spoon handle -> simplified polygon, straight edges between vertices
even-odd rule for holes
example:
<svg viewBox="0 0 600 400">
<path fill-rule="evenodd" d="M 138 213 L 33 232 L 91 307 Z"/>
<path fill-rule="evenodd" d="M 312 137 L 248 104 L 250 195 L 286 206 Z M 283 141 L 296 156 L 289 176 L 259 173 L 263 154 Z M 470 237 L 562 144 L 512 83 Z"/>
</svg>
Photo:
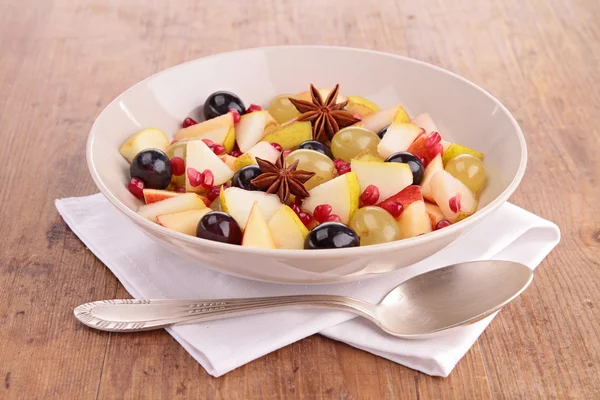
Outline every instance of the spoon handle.
<svg viewBox="0 0 600 400">
<path fill-rule="evenodd" d="M 137 299 L 105 300 L 82 304 L 74 309 L 75 317 L 89 327 L 105 331 L 118 332 L 131 332 L 158 329 L 173 325 L 177 325 L 195 323 L 263 312 L 303 308 L 323 308 L 334 309 L 352 312 L 367 318 L 376 323 L 374 305 L 347 297 L 330 295 L 300 295 L 296 296 L 266 297 L 262 298 L 232 299 L 182 300 L 147 300 Z"/>
</svg>

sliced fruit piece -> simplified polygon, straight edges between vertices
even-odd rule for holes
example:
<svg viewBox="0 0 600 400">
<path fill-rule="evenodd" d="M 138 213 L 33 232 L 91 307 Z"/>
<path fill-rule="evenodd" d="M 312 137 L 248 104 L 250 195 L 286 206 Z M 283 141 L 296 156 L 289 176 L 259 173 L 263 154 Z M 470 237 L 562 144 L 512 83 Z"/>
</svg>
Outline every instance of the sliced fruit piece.
<svg viewBox="0 0 600 400">
<path fill-rule="evenodd" d="M 235 170 L 235 162 L 237 159 L 238 158 L 227 154 L 220 156 L 221 160 L 230 168 L 233 170 Z"/>
<path fill-rule="evenodd" d="M 407 151 L 418 157 L 422 162 L 425 167 L 429 164 L 429 162 L 439 154 L 443 154 L 443 147 L 441 143 L 441 135 L 437 132 L 431 132 L 424 135 L 419 136 L 409 147 Z"/>
<path fill-rule="evenodd" d="M 408 115 L 401 105 L 381 110 L 365 116 L 362 121 L 356 124 L 356 125 L 367 129 L 376 133 L 386 126 L 390 125 L 394 122 L 403 123 L 407 123 L 410 119 Z"/>
<path fill-rule="evenodd" d="M 182 129 L 176 134 L 175 139 L 179 140 L 190 139 L 207 139 L 217 144 L 223 145 L 226 151 L 229 152 L 233 150 L 235 143 L 235 136 L 236 138 L 233 115 L 231 113 L 227 113 L 218 117 Z"/>
<path fill-rule="evenodd" d="M 221 185 L 229 180 L 234 175 L 234 171 L 230 168 L 201 140 L 192 140 L 187 142 L 186 153 L 186 191 L 191 192 L 199 192 L 206 191 L 206 188 L 199 186 L 193 186 L 190 182 L 188 172 L 191 168 L 201 173 L 206 170 L 210 170 L 214 177 L 214 186 Z"/>
<path fill-rule="evenodd" d="M 183 211 L 198 209 L 196 210 L 207 208 L 201 196 L 194 193 L 186 193 L 154 203 L 140 206 L 138 210 L 138 214 L 154 222 L 157 222 L 157 216 L 171 214 Z"/>
<path fill-rule="evenodd" d="M 379 191 L 379 201 L 373 202 L 374 203 L 384 200 L 397 193 L 412 183 L 413 177 L 411 169 L 408 164 L 402 163 L 370 161 L 351 160 L 351 171 L 355 173 L 360 183 L 361 193 L 370 185 L 374 185 Z"/>
<path fill-rule="evenodd" d="M 382 158 L 387 159 L 391 155 L 398 152 L 406 151 L 419 135 L 423 132 L 422 129 L 413 124 L 405 123 L 395 122 L 391 124 L 386 133 L 377 146 L 378 154 Z"/>
<path fill-rule="evenodd" d="M 287 124 L 281 125 L 273 129 L 262 138 L 262 141 L 273 143 L 278 143 L 285 150 L 296 148 L 303 142 L 312 139 L 312 132 L 311 123 L 307 121 L 293 121 Z"/>
<path fill-rule="evenodd" d="M 430 181 L 430 186 L 433 198 L 442 211 L 445 217 L 451 222 L 456 222 L 474 213 L 477 207 L 477 200 L 475 195 L 459 180 L 444 170 L 434 174 Z"/>
<path fill-rule="evenodd" d="M 312 100 L 311 92 L 310 91 L 306 91 L 300 93 L 295 96 L 294 97 L 294 98 L 311 102 Z M 323 100 L 325 100 L 331 91 L 333 89 L 318 89 L 319 93 L 320 93 Z M 344 102 L 347 98 L 344 96 L 338 93 L 337 99 L 336 100 L 336 104 Z"/>
<path fill-rule="evenodd" d="M 307 211 L 313 214 L 316 207 L 323 204 L 329 204 L 332 208 L 331 214 L 334 214 L 340 217 L 341 222 L 347 224 L 353 214 L 357 209 L 359 204 L 360 188 L 360 184 L 356 175 L 354 172 L 348 172 L 329 181 L 321 184 L 308 192 L 310 196 L 305 199 L 303 203 L 303 208 Z"/>
<path fill-rule="evenodd" d="M 484 156 L 482 152 L 477 151 L 465 146 L 455 143 L 451 143 L 447 149 L 443 153 L 443 161 L 444 165 L 450 160 L 459 155 L 464 154 L 470 154 L 482 160 Z"/>
<path fill-rule="evenodd" d="M 123 143 L 119 149 L 120 154 L 130 162 L 132 161 L 139 152 L 148 149 L 158 149 L 164 152 L 169 146 L 170 142 L 166 135 L 160 130 L 156 128 L 149 128 L 141 131 L 132 136 L 124 143 Z"/>
<path fill-rule="evenodd" d="M 262 139 L 264 135 L 265 127 L 272 118 L 266 110 L 262 110 L 245 114 L 241 116 L 240 121 L 236 126 L 236 140 L 240 150 L 242 153 L 246 153 Z"/>
<path fill-rule="evenodd" d="M 276 247 L 266 222 L 259 205 L 258 202 L 254 202 L 250 211 L 243 235 L 242 246 L 258 248 L 269 248 L 274 249 Z"/>
<path fill-rule="evenodd" d="M 167 190 L 149 189 L 143 189 L 143 195 L 145 204 L 150 204 L 180 195 L 181 193 L 176 192 Z"/>
<path fill-rule="evenodd" d="M 279 249 L 289 249 L 300 250 L 304 248 L 304 243 L 309 231 L 296 214 L 289 206 L 283 205 L 271 218 L 267 224 L 276 247 Z"/>
<path fill-rule="evenodd" d="M 353 158 L 353 160 L 370 161 L 383 163 L 385 161 L 369 149 L 366 149 Z"/>
<path fill-rule="evenodd" d="M 235 168 L 233 169 L 236 171 L 248 165 L 256 164 L 256 157 L 275 163 L 279 156 L 280 152 L 276 149 L 268 142 L 261 141 L 253 146 L 247 153 L 243 154 L 236 159 L 234 163 Z"/>
<path fill-rule="evenodd" d="M 424 129 L 428 133 L 435 132 L 439 132 L 439 130 L 429 114 L 427 113 L 422 113 L 411 119 L 410 123 L 418 126 Z M 452 144 L 442 138 L 440 142 L 445 152 L 445 150 Z"/>
<path fill-rule="evenodd" d="M 425 201 L 425 208 L 427 213 L 428 213 L 430 220 L 432 229 L 435 230 L 436 225 L 441 221 L 445 219 L 445 218 L 440 208 L 435 204 Z"/>
<path fill-rule="evenodd" d="M 203 216 L 209 212 L 214 211 L 209 208 L 202 209 L 198 209 L 190 210 L 169 214 L 156 216 L 157 222 L 161 225 L 172 230 L 193 236 L 196 236 L 196 232 L 198 223 Z"/>
<path fill-rule="evenodd" d="M 385 203 L 394 202 L 399 203 L 405 209 L 411 204 L 416 201 L 423 201 L 423 196 L 420 187 L 416 185 L 412 185 L 405 188 L 398 193 L 386 199 L 377 205 L 383 208 Z"/>
<path fill-rule="evenodd" d="M 345 110 L 352 114 L 357 114 L 364 118 L 364 117 L 380 110 L 380 108 L 374 103 L 365 98 L 357 96 L 348 96 L 348 103 L 345 108 Z"/>
<path fill-rule="evenodd" d="M 442 158 L 441 154 L 438 154 L 427 166 L 424 171 L 423 178 L 420 185 L 422 190 L 423 197 L 430 201 L 434 201 L 430 187 L 430 181 L 434 174 L 444 169 L 443 167 Z"/>
<path fill-rule="evenodd" d="M 245 228 L 252 205 L 257 202 L 266 220 L 269 220 L 282 206 L 278 196 L 275 194 L 269 194 L 264 192 L 254 191 L 248 191 L 235 187 L 231 187 L 221 191 L 220 198 L 221 209 L 232 216 L 238 223 L 243 230 Z"/>
<path fill-rule="evenodd" d="M 398 222 L 401 238 L 409 238 L 431 232 L 432 230 L 431 222 L 428 214 L 426 211 L 425 204 L 423 200 L 412 202 L 412 203 L 406 207 L 400 215 Z"/>
</svg>

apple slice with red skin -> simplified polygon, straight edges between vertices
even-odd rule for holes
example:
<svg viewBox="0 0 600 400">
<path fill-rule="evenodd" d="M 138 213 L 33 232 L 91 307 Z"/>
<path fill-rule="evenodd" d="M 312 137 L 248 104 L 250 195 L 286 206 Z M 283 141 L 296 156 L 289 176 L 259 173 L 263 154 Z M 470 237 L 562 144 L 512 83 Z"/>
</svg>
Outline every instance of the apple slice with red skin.
<svg viewBox="0 0 600 400">
<path fill-rule="evenodd" d="M 476 211 L 478 203 L 476 196 L 470 190 L 466 185 L 446 171 L 442 170 L 434 174 L 430 181 L 430 186 L 433 197 L 436 203 L 440 208 L 444 216 L 452 223 L 456 222 L 472 214 Z"/>
<path fill-rule="evenodd" d="M 420 159 L 425 167 L 439 154 L 442 154 L 444 150 L 440 140 L 442 140 L 441 135 L 437 132 L 431 132 L 424 135 L 419 136 L 409 147 L 407 151 Z"/>
<path fill-rule="evenodd" d="M 181 193 L 176 192 L 167 190 L 151 189 L 143 189 L 143 193 L 145 204 L 150 204 L 180 195 Z"/>
</svg>

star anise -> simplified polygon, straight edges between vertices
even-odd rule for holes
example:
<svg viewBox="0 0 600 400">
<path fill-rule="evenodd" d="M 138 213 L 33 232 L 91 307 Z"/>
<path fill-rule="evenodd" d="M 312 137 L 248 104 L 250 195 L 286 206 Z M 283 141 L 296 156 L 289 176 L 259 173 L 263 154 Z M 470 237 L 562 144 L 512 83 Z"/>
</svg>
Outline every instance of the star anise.
<svg viewBox="0 0 600 400">
<path fill-rule="evenodd" d="M 339 83 L 329 94 L 324 102 L 319 91 L 311 84 L 310 89 L 312 102 L 290 98 L 289 100 L 301 114 L 297 119 L 299 121 L 311 121 L 313 130 L 313 138 L 327 144 L 340 129 L 354 124 L 360 121 L 351 114 L 342 109 L 347 105 L 348 101 L 336 103 L 339 92 Z"/>
<path fill-rule="evenodd" d="M 257 157 L 256 160 L 262 173 L 257 177 L 250 181 L 252 185 L 259 189 L 266 189 L 267 193 L 276 193 L 279 197 L 282 203 L 286 202 L 290 194 L 302 198 L 310 196 L 303 184 L 316 174 L 315 173 L 302 170 L 296 170 L 299 162 L 299 159 L 287 167 L 282 152 L 275 164 L 266 160 Z"/>
</svg>

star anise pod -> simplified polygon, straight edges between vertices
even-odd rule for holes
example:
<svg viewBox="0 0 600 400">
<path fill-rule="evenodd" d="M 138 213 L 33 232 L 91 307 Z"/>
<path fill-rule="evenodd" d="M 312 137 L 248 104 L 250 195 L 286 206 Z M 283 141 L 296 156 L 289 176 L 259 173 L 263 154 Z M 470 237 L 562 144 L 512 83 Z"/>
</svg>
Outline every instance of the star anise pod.
<svg viewBox="0 0 600 400">
<path fill-rule="evenodd" d="M 283 151 L 279 157 L 275 164 L 266 160 L 257 157 L 256 160 L 262 173 L 251 181 L 252 185 L 259 189 L 266 189 L 266 193 L 276 193 L 279 197 L 282 203 L 286 202 L 290 194 L 302 198 L 310 196 L 303 184 L 316 174 L 315 173 L 302 170 L 296 170 L 299 162 L 298 160 L 286 167 Z"/>
<path fill-rule="evenodd" d="M 290 98 L 289 100 L 301 114 L 297 119 L 299 121 L 311 121 L 313 130 L 313 138 L 327 144 L 340 129 L 354 124 L 360 121 L 351 114 L 342 109 L 347 105 L 348 101 L 336 103 L 339 92 L 339 84 L 337 84 L 324 101 L 319 91 L 311 84 L 310 89 L 312 102 Z"/>
</svg>

